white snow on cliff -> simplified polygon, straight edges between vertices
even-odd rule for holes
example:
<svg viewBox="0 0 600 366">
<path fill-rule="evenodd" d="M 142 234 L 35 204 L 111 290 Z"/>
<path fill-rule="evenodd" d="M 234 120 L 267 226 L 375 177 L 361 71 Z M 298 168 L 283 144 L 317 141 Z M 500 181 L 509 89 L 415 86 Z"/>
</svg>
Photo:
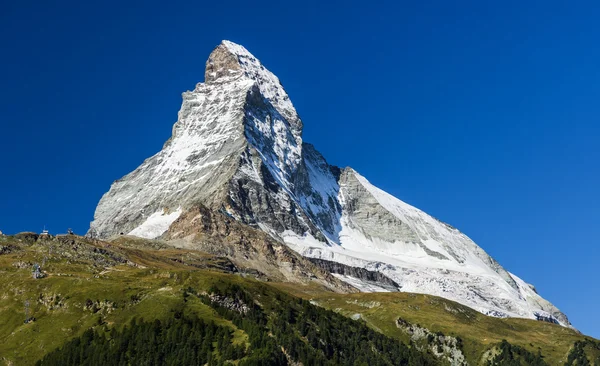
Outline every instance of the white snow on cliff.
<svg viewBox="0 0 600 366">
<path fill-rule="evenodd" d="M 382 273 L 400 285 L 402 291 L 435 295 L 450 299 L 471 307 L 487 315 L 501 317 L 518 317 L 538 319 L 542 316 L 564 326 L 570 325 L 566 317 L 522 280 L 506 271 L 463 233 L 375 187 L 366 179 L 351 169 L 347 169 L 348 179 L 340 184 L 339 201 L 344 209 L 340 221 L 341 228 L 337 241 L 322 242 L 309 234 L 299 235 L 289 230 L 281 233 L 282 239 L 293 249 L 305 256 L 333 261 Z M 393 225 L 400 225 L 406 228 L 391 240 L 377 236 L 394 230 Z M 343 279 L 364 291 L 384 291 L 373 287 L 364 286 L 355 280 Z M 356 219 L 366 209 L 374 210 L 365 223 Z M 368 233 L 365 225 L 372 226 L 377 230 Z M 386 212 L 398 220 L 392 224 Z M 367 202 L 363 207 L 356 202 Z"/>
<path fill-rule="evenodd" d="M 181 207 L 175 211 L 170 213 L 166 213 L 162 211 L 156 212 L 151 215 L 139 226 L 127 234 L 130 235 L 137 236 L 143 238 L 152 239 L 156 238 L 160 236 L 167 231 L 171 224 L 180 216 L 182 212 Z"/>
</svg>

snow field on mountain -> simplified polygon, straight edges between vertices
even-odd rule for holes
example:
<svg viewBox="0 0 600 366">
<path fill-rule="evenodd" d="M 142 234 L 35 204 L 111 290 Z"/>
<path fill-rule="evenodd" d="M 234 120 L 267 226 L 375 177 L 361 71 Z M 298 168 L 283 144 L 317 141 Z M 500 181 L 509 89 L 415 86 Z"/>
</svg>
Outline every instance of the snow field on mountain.
<svg viewBox="0 0 600 366">
<path fill-rule="evenodd" d="M 179 208 L 175 211 L 170 213 L 165 213 L 161 211 L 154 213 L 147 218 L 145 222 L 127 234 L 130 235 L 137 236 L 142 238 L 153 239 L 158 237 L 168 230 L 169 226 L 180 216 L 182 212 L 181 208 Z"/>
</svg>

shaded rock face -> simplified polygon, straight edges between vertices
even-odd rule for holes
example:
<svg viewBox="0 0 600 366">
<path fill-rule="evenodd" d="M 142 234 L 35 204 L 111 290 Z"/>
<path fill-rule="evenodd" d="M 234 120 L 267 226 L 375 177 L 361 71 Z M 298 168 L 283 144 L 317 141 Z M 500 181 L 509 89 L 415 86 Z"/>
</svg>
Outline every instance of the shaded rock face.
<svg viewBox="0 0 600 366">
<path fill-rule="evenodd" d="M 545 314 L 534 313 L 535 317 L 536 315 L 536 320 L 541 321 L 547 322 L 555 324 L 560 324 L 560 323 L 555 317 L 551 315 Z"/>
<path fill-rule="evenodd" d="M 240 157 L 239 166 L 229 182 L 225 207 L 230 214 L 242 222 L 257 227 L 261 226 L 270 228 L 277 232 L 291 230 L 299 234 L 307 232 L 320 236 L 320 231 L 314 226 L 310 217 L 308 217 L 294 198 L 294 183 L 303 162 L 300 152 L 302 144 L 292 125 L 267 98 L 262 95 L 259 88 L 255 86 L 249 92 L 245 107 L 244 129 L 249 145 Z"/>
<path fill-rule="evenodd" d="M 368 284 L 381 287 L 391 292 L 400 291 L 401 286 L 399 285 L 388 277 L 379 272 L 373 271 L 358 267 L 354 267 L 331 261 L 315 258 L 310 258 L 311 262 L 328 272 L 356 278 Z"/>
<path fill-rule="evenodd" d="M 334 289 L 351 288 L 301 256 L 341 263 L 344 269 L 358 275 L 374 272 L 381 274 L 376 280 L 386 284 L 385 277 L 406 291 L 431 294 L 454 300 L 484 313 L 535 319 L 550 316 L 563 325 L 569 326 L 566 316 L 536 293 L 531 286 L 507 271 L 469 238 L 458 230 L 380 190 L 351 168 L 342 169 L 330 165 L 316 149 L 302 140 L 302 121 L 277 77 L 243 47 L 225 40 L 210 55 L 206 64 L 205 81 L 183 95 L 183 102 L 171 135 L 160 152 L 144 161 L 137 169 L 115 182 L 99 202 L 88 235 L 106 239 L 122 233 L 151 239 L 161 237 L 172 244 L 195 248 L 231 258 L 235 264 L 267 278 L 302 282 L 314 278 Z M 350 267 L 359 267 L 371 272 L 354 271 Z"/>
<path fill-rule="evenodd" d="M 375 238 L 389 242 L 393 242 L 399 238 L 403 238 L 407 242 L 423 247 L 425 251 L 429 251 L 422 243 L 417 233 L 412 228 L 383 207 L 365 188 L 358 180 L 350 169 L 342 172 L 341 183 L 344 188 L 343 193 L 346 198 L 344 207 L 345 215 L 348 221 L 348 226 L 352 228 L 358 228 L 364 234 L 367 239 L 371 239 Z M 443 259 L 447 259 L 443 254 L 430 250 L 428 254 Z M 381 225 L 385 225 L 389 230 L 381 231 Z"/>
</svg>

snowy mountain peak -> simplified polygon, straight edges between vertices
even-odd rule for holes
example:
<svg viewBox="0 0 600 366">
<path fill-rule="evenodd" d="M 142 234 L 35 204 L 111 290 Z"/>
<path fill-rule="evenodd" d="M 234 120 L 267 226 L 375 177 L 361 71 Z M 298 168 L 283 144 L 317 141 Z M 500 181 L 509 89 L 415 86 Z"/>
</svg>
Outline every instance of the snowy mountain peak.
<svg viewBox="0 0 600 366">
<path fill-rule="evenodd" d="M 255 81 L 260 92 L 292 125 L 293 132 L 295 136 L 300 137 L 302 130 L 302 124 L 294 108 L 288 95 L 277 77 L 262 65 L 262 63 L 245 48 L 230 41 L 224 40 L 220 45 L 216 47 L 210 55 L 206 63 L 205 78 L 205 83 L 213 83 L 224 82 L 241 77 Z"/>
<path fill-rule="evenodd" d="M 302 122 L 278 78 L 263 66 L 261 62 L 243 47 L 232 42 L 224 41 L 211 52 L 206 64 L 205 82 L 197 84 L 194 90 L 183 93 L 183 101 L 171 137 L 160 152 L 146 160 L 135 170 L 114 183 L 98 204 L 89 234 L 106 238 L 123 233 L 149 238 L 161 238 L 206 249 L 194 234 L 203 230 L 202 217 L 190 216 L 200 204 L 216 215 L 224 215 L 254 229 L 259 229 L 306 257 L 321 259 L 378 272 L 400 286 L 403 291 L 431 294 L 451 299 L 489 315 L 538 319 L 569 325 L 566 316 L 536 293 L 531 286 L 506 270 L 463 233 L 381 190 L 351 168 L 340 169 L 329 164 L 313 146 L 302 141 Z M 360 279 L 345 278 L 349 284 L 369 292 L 378 287 L 367 282 L 362 288 Z M 188 228 L 177 220 L 189 218 Z"/>
<path fill-rule="evenodd" d="M 210 55 L 206 62 L 205 75 L 205 83 L 215 83 L 222 80 L 240 76 L 242 72 L 242 67 L 240 63 L 239 56 L 237 53 L 232 52 L 231 48 L 227 47 L 225 43 L 227 41 L 223 41 L 223 43 L 216 47 Z"/>
</svg>

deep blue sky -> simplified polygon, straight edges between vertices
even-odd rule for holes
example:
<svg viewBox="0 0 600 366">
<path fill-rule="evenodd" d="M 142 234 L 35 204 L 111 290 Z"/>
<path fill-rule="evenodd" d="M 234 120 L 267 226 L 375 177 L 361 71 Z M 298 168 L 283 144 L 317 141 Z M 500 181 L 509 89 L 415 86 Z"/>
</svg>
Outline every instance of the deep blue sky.
<svg viewBox="0 0 600 366">
<path fill-rule="evenodd" d="M 281 2 L 162 2 L 70 1 L 56 2 L 23 0 L 0 3 L 0 124 L 0 230 L 5 232 L 40 231 L 45 224 L 52 232 L 64 232 L 69 226 L 82 235 L 86 231 L 98 200 L 111 184 L 160 149 L 169 136 L 181 102 L 180 94 L 202 80 L 207 55 L 224 38 L 243 44 L 281 79 L 305 123 L 304 140 L 315 144 L 333 165 L 352 166 L 379 187 L 464 231 L 509 270 L 537 286 L 538 291 L 567 314 L 575 326 L 586 333 L 600 338 L 598 268 L 600 257 L 600 27 L 600 3 L 537 1 L 493 2 L 404 2 Z"/>
</svg>

